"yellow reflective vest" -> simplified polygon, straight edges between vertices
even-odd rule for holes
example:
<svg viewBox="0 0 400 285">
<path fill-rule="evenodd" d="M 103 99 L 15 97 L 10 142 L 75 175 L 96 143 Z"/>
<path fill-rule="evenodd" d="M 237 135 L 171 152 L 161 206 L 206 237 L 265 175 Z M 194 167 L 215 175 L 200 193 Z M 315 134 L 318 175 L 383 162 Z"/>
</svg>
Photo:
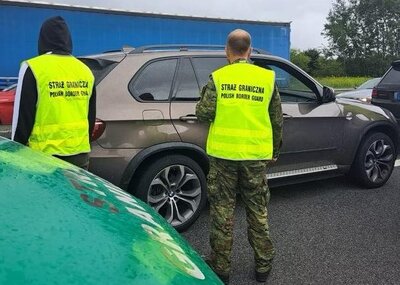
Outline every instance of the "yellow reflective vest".
<svg viewBox="0 0 400 285">
<path fill-rule="evenodd" d="M 228 65 L 219 69 L 212 73 L 212 77 L 216 87 L 217 99 L 216 116 L 210 127 L 207 142 L 207 152 L 210 156 L 230 160 L 265 160 L 272 159 L 273 153 L 273 135 L 268 110 L 269 105 L 274 89 L 275 75 L 274 71 L 265 69 L 248 63 L 245 60 L 240 62 Z"/>
<path fill-rule="evenodd" d="M 39 150 L 45 153 L 53 155 L 54 154 L 64 156 L 90 152 L 88 115 L 89 103 L 93 88 L 94 82 L 94 76 L 88 67 L 73 56 L 65 55 L 45 54 L 28 60 L 27 63 L 31 69 L 36 80 L 38 96 L 34 126 L 28 141 L 28 145 L 33 149 Z"/>
</svg>

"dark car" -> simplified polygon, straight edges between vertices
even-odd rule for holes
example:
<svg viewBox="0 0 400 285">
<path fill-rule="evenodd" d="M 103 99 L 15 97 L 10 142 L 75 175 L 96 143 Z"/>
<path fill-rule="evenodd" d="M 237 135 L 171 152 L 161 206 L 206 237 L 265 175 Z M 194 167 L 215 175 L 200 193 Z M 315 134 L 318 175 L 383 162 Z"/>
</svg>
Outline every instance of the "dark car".
<svg viewBox="0 0 400 285">
<path fill-rule="evenodd" d="M 206 83 L 211 72 L 227 63 L 223 47 L 184 46 L 152 46 L 104 53 L 81 58 L 95 73 L 97 88 L 97 116 L 105 131 L 92 144 L 90 170 L 112 182 L 148 203 L 176 228 L 182 231 L 195 221 L 206 201 L 206 175 L 208 171 L 208 159 L 204 149 L 209 125 L 199 123 L 195 115 L 195 107 L 199 99 L 201 89 Z M 274 70 L 281 97 L 284 116 L 283 144 L 278 162 L 270 166 L 268 174 L 269 184 L 273 186 L 312 180 L 344 174 L 349 174 L 365 188 L 382 186 L 389 178 L 393 169 L 398 146 L 398 127 L 392 114 L 378 107 L 342 99 L 335 100 L 333 90 L 320 84 L 301 69 L 285 59 L 255 49 L 250 58 L 256 65 Z"/>
<path fill-rule="evenodd" d="M 365 103 L 369 103 L 371 102 L 372 90 L 381 79 L 380 77 L 378 78 L 373 78 L 368 80 L 362 84 L 354 90 L 343 92 L 337 95 L 336 94 L 336 98 L 339 98 L 344 99 L 342 98 L 349 99 L 358 100 Z"/>
<path fill-rule="evenodd" d="M 56 284 L 125 284 L 178 285 L 223 284 L 202 259 L 172 227 L 149 206 L 108 182 L 90 173 L 63 161 L 0 137 L 0 284 L 20 285 L 25 284 L 49 285 Z"/>
<path fill-rule="evenodd" d="M 392 62 L 391 66 L 373 90 L 371 103 L 378 106 L 385 108 L 392 112 L 398 122 L 400 122 L 400 60 Z"/>
</svg>

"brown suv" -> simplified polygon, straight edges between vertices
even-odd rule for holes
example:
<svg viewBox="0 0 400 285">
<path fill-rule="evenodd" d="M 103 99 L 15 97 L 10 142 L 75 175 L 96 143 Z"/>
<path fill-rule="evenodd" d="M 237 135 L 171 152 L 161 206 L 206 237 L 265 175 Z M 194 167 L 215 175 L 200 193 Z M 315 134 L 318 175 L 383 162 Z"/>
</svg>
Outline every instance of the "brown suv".
<svg viewBox="0 0 400 285">
<path fill-rule="evenodd" d="M 147 202 L 179 230 L 183 230 L 195 221 L 206 201 L 206 176 L 208 169 L 208 159 L 204 150 L 208 126 L 198 123 L 195 114 L 195 106 L 199 99 L 200 90 L 206 83 L 211 72 L 227 63 L 223 49 L 219 47 L 185 46 L 151 46 L 106 53 L 81 58 L 95 73 L 98 94 L 97 103 L 98 130 L 96 135 L 98 139 L 93 142 L 90 166 L 92 171 Z M 272 186 L 299 182 L 349 173 L 365 187 L 378 187 L 384 184 L 392 173 L 398 145 L 398 132 L 396 122 L 392 114 L 378 107 L 344 100 L 335 100 L 332 89 L 322 86 L 310 76 L 287 60 L 255 50 L 251 58 L 254 64 L 275 70 L 285 119 L 284 124 L 283 144 L 279 161 L 270 167 L 268 177 Z"/>
</svg>

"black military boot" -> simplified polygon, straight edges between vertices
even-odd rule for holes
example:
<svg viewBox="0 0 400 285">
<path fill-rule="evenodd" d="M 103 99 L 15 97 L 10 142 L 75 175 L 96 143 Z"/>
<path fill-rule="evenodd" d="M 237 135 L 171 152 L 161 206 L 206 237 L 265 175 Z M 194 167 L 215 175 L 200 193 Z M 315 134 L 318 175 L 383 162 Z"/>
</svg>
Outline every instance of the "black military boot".
<svg viewBox="0 0 400 285">
<path fill-rule="evenodd" d="M 219 274 L 216 272 L 215 272 L 216 274 L 222 282 L 226 285 L 230 284 L 229 283 L 229 275 L 225 275 Z"/>
<path fill-rule="evenodd" d="M 268 278 L 270 271 L 264 272 L 258 272 L 256 269 L 255 273 L 256 281 L 259 282 L 266 282 L 267 278 Z"/>
</svg>

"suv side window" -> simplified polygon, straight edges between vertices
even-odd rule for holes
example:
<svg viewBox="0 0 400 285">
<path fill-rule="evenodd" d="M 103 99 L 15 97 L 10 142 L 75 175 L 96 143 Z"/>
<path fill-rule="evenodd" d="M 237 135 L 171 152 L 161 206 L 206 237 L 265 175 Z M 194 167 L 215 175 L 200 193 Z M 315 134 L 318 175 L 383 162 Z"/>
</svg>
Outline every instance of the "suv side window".
<svg viewBox="0 0 400 285">
<path fill-rule="evenodd" d="M 175 83 L 174 94 L 173 98 L 177 101 L 195 101 L 200 99 L 200 95 L 199 88 L 193 68 L 189 58 L 182 58 L 179 65 L 177 78 Z"/>
<path fill-rule="evenodd" d="M 264 68 L 271 69 L 275 71 L 276 80 L 275 80 L 278 87 L 282 103 L 283 102 L 293 103 L 310 102 L 314 102 L 318 100 L 314 88 L 315 88 L 314 84 L 310 81 L 302 77 L 300 73 L 296 72 L 296 70 L 289 66 L 283 63 L 270 61 L 259 59 L 253 59 L 255 64 Z"/>
<path fill-rule="evenodd" d="M 136 74 L 131 82 L 130 82 L 128 87 L 130 92 L 137 100 L 142 101 L 168 101 L 174 76 L 177 63 L 177 59 L 168 59 L 164 60 L 155 61 L 151 62 L 143 68 Z"/>
<path fill-rule="evenodd" d="M 227 61 L 226 57 L 214 57 L 210 58 L 204 57 L 195 57 L 193 58 L 192 59 L 194 68 L 196 73 L 200 88 L 201 88 L 206 85 L 209 79 L 209 75 L 214 71 L 219 68 L 226 65 Z"/>
</svg>

